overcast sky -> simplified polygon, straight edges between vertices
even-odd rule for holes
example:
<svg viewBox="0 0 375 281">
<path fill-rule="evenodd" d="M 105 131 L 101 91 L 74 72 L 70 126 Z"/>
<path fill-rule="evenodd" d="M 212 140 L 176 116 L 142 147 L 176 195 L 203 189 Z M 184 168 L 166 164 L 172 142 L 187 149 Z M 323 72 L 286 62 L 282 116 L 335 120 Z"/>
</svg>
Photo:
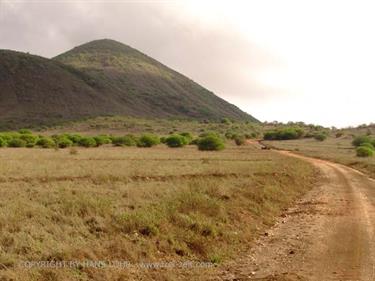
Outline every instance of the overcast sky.
<svg viewBox="0 0 375 281">
<path fill-rule="evenodd" d="M 330 126 L 347 126 L 375 122 L 375 1 L 316 0 L 310 1 L 298 0 L 218 1 L 77 1 L 18 1 L 0 0 L 0 49 L 12 49 L 48 57 L 52 57 L 73 47 L 91 40 L 106 38 L 115 39 L 138 49 L 188 76 L 220 96 L 263 121 L 302 121 Z"/>
</svg>

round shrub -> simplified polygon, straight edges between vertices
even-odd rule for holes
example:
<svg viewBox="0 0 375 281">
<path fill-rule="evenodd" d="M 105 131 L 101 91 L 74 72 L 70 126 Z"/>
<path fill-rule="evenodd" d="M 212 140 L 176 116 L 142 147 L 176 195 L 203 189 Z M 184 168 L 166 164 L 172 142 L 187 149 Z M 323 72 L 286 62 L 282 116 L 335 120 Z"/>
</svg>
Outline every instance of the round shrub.
<svg viewBox="0 0 375 281">
<path fill-rule="evenodd" d="M 96 143 L 96 146 L 100 146 L 106 144 L 110 144 L 112 141 L 110 137 L 109 136 L 101 135 L 99 136 L 95 136 L 94 139 Z"/>
<path fill-rule="evenodd" d="M 19 138 L 15 138 L 13 139 L 8 142 L 8 146 L 11 147 L 17 148 L 22 147 L 26 147 L 27 144 L 26 141 L 23 140 Z"/>
<path fill-rule="evenodd" d="M 199 150 L 208 151 L 214 151 L 221 150 L 225 148 L 225 145 L 222 139 L 219 137 L 215 135 L 209 135 L 204 137 L 203 137 L 198 140 L 198 146 Z"/>
<path fill-rule="evenodd" d="M 8 143 L 14 138 L 19 138 L 19 134 L 17 133 L 1 133 L 0 136 L 6 143 Z"/>
<path fill-rule="evenodd" d="M 82 138 L 82 136 L 78 134 L 66 134 L 64 135 L 74 143 L 72 144 L 78 145 L 80 141 Z"/>
<path fill-rule="evenodd" d="M 358 157 L 368 157 L 373 156 L 374 152 L 374 150 L 366 146 L 359 146 L 358 148 L 357 146 L 356 153 Z"/>
<path fill-rule="evenodd" d="M 37 145 L 43 148 L 52 148 L 56 147 L 56 143 L 55 142 L 52 138 L 48 137 L 41 137 L 36 144 Z"/>
<path fill-rule="evenodd" d="M 151 147 L 159 144 L 160 142 L 160 141 L 159 137 L 154 135 L 148 134 L 140 137 L 137 143 L 137 146 L 140 147 Z"/>
<path fill-rule="evenodd" d="M 135 137 L 131 135 L 126 135 L 128 136 L 112 137 L 112 144 L 116 146 L 134 146 L 138 143 L 137 142 Z"/>
<path fill-rule="evenodd" d="M 182 147 L 188 144 L 188 142 L 186 138 L 184 136 L 180 135 L 172 135 L 166 138 L 166 143 L 168 146 L 173 148 Z"/>
<path fill-rule="evenodd" d="M 0 147 L 6 147 L 7 146 L 7 142 L 4 138 L 0 137 Z"/>
<path fill-rule="evenodd" d="M 368 136 L 357 136 L 357 138 L 356 136 L 352 142 L 352 145 L 356 147 L 358 147 L 365 143 L 371 143 L 372 141 L 372 139 Z"/>
<path fill-rule="evenodd" d="M 323 141 L 327 139 L 327 135 L 323 133 L 318 133 L 314 135 L 314 139 L 318 141 Z"/>
<path fill-rule="evenodd" d="M 62 135 L 62 136 L 57 137 L 55 140 L 56 143 L 59 148 L 65 148 L 69 147 L 73 145 L 73 142 L 66 136 Z"/>
<path fill-rule="evenodd" d="M 94 138 L 92 137 L 82 137 L 80 141 L 79 140 L 79 145 L 85 147 L 96 147 L 97 145 L 97 144 Z"/>
<path fill-rule="evenodd" d="M 241 136 L 237 135 L 234 139 L 236 145 L 240 146 L 245 144 L 246 142 L 246 138 L 245 136 Z"/>
<path fill-rule="evenodd" d="M 29 134 L 23 134 L 19 137 L 22 141 L 23 139 L 26 143 L 26 147 L 27 147 L 31 148 L 35 146 L 39 138 L 39 137 Z"/>
<path fill-rule="evenodd" d="M 188 132 L 185 132 L 178 134 L 182 136 L 186 139 L 188 145 L 189 144 L 192 142 L 193 138 L 194 138 L 192 134 Z"/>
</svg>

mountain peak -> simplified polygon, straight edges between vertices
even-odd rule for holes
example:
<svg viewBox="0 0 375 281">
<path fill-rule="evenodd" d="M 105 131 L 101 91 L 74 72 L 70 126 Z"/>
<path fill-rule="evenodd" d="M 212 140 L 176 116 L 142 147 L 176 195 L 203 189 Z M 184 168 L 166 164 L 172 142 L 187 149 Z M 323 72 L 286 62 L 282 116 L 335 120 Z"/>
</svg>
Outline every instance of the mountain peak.
<svg viewBox="0 0 375 281">
<path fill-rule="evenodd" d="M 248 120 L 257 121 L 253 117 L 227 102 L 183 75 L 173 70 L 152 58 L 131 47 L 111 39 L 101 39 L 92 41 L 76 47 L 50 60 L 45 58 L 25 54 L 6 51 L 0 61 L 0 90 L 0 125 L 13 126 L 22 126 L 51 124 L 57 121 L 76 120 L 84 117 L 110 115 L 122 115 L 158 118 L 185 118 L 219 120 L 225 117 L 238 120 Z"/>
<path fill-rule="evenodd" d="M 87 43 L 85 43 L 76 47 L 66 53 L 83 52 L 104 52 L 109 53 L 128 52 L 132 52 L 137 51 L 129 46 L 117 41 L 110 39 L 100 39 L 98 40 L 94 40 Z"/>
</svg>

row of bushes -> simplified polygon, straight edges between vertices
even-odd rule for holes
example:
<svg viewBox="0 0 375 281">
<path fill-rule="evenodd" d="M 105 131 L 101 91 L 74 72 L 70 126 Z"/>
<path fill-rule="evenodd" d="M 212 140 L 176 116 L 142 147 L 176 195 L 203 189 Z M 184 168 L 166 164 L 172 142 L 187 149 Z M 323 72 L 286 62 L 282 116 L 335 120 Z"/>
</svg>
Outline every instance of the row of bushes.
<svg viewBox="0 0 375 281">
<path fill-rule="evenodd" d="M 170 147 L 175 148 L 182 147 L 190 144 L 193 145 L 197 145 L 200 150 L 222 150 L 225 146 L 224 140 L 219 135 L 212 133 L 207 133 L 202 135 L 198 138 L 194 139 L 192 135 L 189 133 L 174 134 L 166 137 L 159 138 L 157 135 L 147 134 L 137 137 L 132 135 L 120 136 L 110 136 L 106 135 L 92 136 L 83 136 L 76 134 L 68 134 L 54 135 L 50 137 L 46 136 L 37 136 L 32 134 L 31 132 L 20 131 L 18 132 L 14 132 L 0 133 L 0 147 L 27 147 L 31 148 L 36 146 L 44 148 L 65 148 L 73 146 L 90 147 L 98 147 L 102 145 L 109 144 L 116 146 L 127 146 L 150 147 L 163 143 Z M 238 144 L 243 140 L 238 138 L 234 141 Z"/>
<path fill-rule="evenodd" d="M 366 135 L 367 136 L 359 136 L 355 137 L 352 143 L 356 148 L 356 153 L 358 157 L 369 157 L 374 155 L 375 149 L 375 139 L 371 137 Z"/>
<path fill-rule="evenodd" d="M 305 133 L 303 129 L 302 128 L 294 127 L 290 127 L 286 128 L 282 128 L 265 132 L 264 135 L 264 140 L 287 140 L 298 139 L 303 137 Z"/>
<path fill-rule="evenodd" d="M 305 138 L 313 138 L 319 141 L 323 141 L 326 140 L 327 136 L 327 132 L 323 131 L 307 132 L 306 134 L 305 132 L 302 128 L 298 127 L 289 127 L 285 128 L 281 128 L 274 130 L 268 131 L 264 133 L 264 140 L 289 140 Z"/>
</svg>

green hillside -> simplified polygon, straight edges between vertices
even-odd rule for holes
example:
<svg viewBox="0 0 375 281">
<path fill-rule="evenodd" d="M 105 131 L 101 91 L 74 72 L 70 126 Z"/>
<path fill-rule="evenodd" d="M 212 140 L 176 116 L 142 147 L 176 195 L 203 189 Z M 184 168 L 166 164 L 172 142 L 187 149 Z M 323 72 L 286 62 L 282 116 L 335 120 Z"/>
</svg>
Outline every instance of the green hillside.
<svg viewBox="0 0 375 281">
<path fill-rule="evenodd" d="M 7 129 L 51 125 L 90 117 L 105 116 L 125 116 L 155 118 L 164 118 L 201 119 L 218 120 L 224 118 L 239 120 L 257 121 L 256 119 L 220 98 L 191 80 L 132 48 L 118 42 L 110 40 L 99 40 L 85 44 L 52 59 L 45 58 L 24 53 L 7 50 L 0 50 L 0 129 Z"/>
<path fill-rule="evenodd" d="M 138 51 L 126 45 L 112 40 L 105 39 L 95 41 L 82 45 L 56 57 L 55 60 L 72 66 L 90 75 L 103 89 L 105 94 L 110 96 L 118 103 L 131 104 L 130 114 L 149 117 L 163 117 L 174 116 L 215 119 L 226 117 L 230 118 L 255 121 L 255 119 L 212 93 L 188 78 L 176 72 L 157 61 Z"/>
<path fill-rule="evenodd" d="M 0 50 L 0 128 L 15 128 L 23 126 L 34 126 L 50 124 L 64 120 L 74 120 L 89 116 L 94 116 L 103 115 L 111 111 L 116 110 L 115 105 L 96 91 L 90 84 L 90 78 L 86 75 L 72 68 L 57 62 L 44 58 L 23 53 L 5 50 Z"/>
</svg>

